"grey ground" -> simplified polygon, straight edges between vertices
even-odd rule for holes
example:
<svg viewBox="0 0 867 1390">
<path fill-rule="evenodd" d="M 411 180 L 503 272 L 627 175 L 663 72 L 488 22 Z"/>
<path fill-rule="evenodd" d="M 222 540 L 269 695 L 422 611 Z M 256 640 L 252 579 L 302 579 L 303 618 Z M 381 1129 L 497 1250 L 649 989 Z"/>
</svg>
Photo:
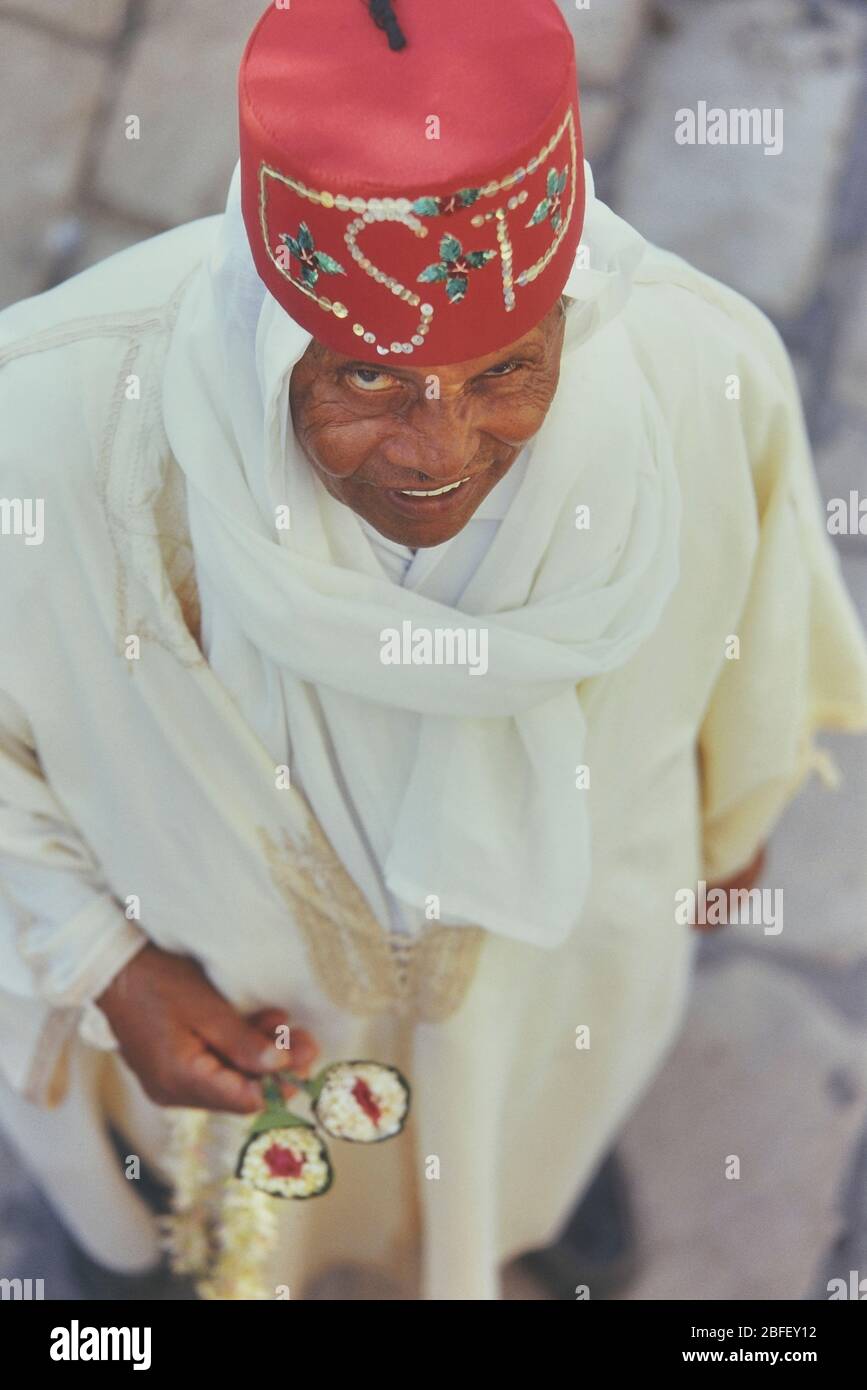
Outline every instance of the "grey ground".
<svg viewBox="0 0 867 1390">
<path fill-rule="evenodd" d="M 778 938 L 735 927 L 702 946 L 690 1019 L 668 1062 L 627 1126 L 622 1143 L 638 1210 L 643 1265 L 627 1299 L 824 1299 L 829 1278 L 867 1272 L 867 752 L 864 740 L 827 739 L 845 779 L 833 794 L 814 779 L 791 809 L 774 839 L 765 882 L 784 888 L 787 924 Z M 559 0 L 577 37 L 588 147 L 601 196 L 644 232 L 757 300 L 778 323 L 796 360 L 825 498 L 867 493 L 867 61 L 867 7 L 857 0 L 592 0 L 586 11 Z M 233 73 L 244 38 L 264 0 L 0 0 L 0 44 L 5 54 L 0 151 L 6 222 L 0 268 L 0 304 L 40 290 L 135 240 L 220 208 L 234 158 Z M 78 1296 L 59 1227 L 11 1153 L 3 1149 L 0 1206 L 0 1275 L 45 1278 L 50 1299 Z M 754 148 L 678 148 L 673 139 L 673 112 L 703 99 L 711 105 L 779 107 L 785 111 L 785 150 L 775 159 Z M 838 539 L 845 575 L 862 614 L 867 613 L 867 536 Z M 318 1297 L 388 1297 L 388 1291 L 335 1279 Z M 545 1297 L 517 1271 L 511 1271 L 505 1295 L 513 1300 Z M 141 118 L 142 140 L 125 140 L 124 121 L 132 113 Z M 740 1156 L 741 1179 L 724 1178 L 725 1156 Z"/>
</svg>

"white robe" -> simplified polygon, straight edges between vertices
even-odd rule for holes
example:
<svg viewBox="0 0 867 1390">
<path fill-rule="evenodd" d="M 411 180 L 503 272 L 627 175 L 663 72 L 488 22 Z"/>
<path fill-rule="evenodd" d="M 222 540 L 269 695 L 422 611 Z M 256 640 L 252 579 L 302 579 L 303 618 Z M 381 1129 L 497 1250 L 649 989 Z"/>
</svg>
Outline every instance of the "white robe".
<svg viewBox="0 0 867 1390">
<path fill-rule="evenodd" d="M 85 1005 L 145 934 L 163 948 L 196 956 L 216 986 L 241 1009 L 280 1005 L 319 1038 L 324 1058 L 372 1057 L 401 1066 L 414 1086 L 414 1114 L 405 1136 L 384 1147 L 341 1146 L 336 1188 L 318 1203 L 286 1204 L 274 1278 L 301 1298 L 307 1281 L 338 1259 L 395 1267 L 417 1253 L 425 1299 L 496 1299 L 500 1261 L 555 1237 L 605 1149 L 658 1066 L 682 1019 L 694 938 L 674 917 L 677 890 L 734 873 L 750 861 L 803 779 L 820 762 L 817 729 L 867 729 L 867 656 L 822 518 L 790 364 L 777 335 L 757 309 L 672 257 L 651 249 L 622 321 L 672 432 L 684 506 L 679 585 L 655 634 L 624 667 L 584 685 L 594 870 L 582 933 L 551 952 L 493 935 L 416 963 L 429 994 L 419 1016 L 403 1014 L 390 937 L 374 923 L 352 938 L 353 894 L 321 846 L 310 840 L 303 868 L 283 844 L 306 833 L 298 799 L 274 789 L 274 763 L 206 663 L 196 642 L 197 608 L 179 472 L 167 449 L 159 408 L 159 377 L 185 278 L 209 247 L 215 224 L 208 219 L 140 246 L 0 316 L 1 495 L 45 499 L 45 546 L 0 538 L 4 650 L 0 697 L 0 862 L 10 905 L 3 913 L 0 1119 L 71 1229 L 95 1256 L 117 1268 L 144 1268 L 156 1253 L 153 1221 L 115 1164 L 102 1131 L 107 1115 L 123 1128 L 130 1149 L 159 1163 L 163 1119 L 115 1054 L 102 1050 Z M 729 635 L 740 636 L 740 659 L 725 659 Z M 123 913 L 130 899 L 140 900 L 140 927 Z M 732 374 L 740 378 L 739 400 L 725 392 Z M 128 637 L 140 637 L 141 653 L 129 660 Z M 575 1046 L 582 1027 L 589 1028 L 590 1048 Z M 345 914 L 328 918 L 329 894 Z"/>
</svg>

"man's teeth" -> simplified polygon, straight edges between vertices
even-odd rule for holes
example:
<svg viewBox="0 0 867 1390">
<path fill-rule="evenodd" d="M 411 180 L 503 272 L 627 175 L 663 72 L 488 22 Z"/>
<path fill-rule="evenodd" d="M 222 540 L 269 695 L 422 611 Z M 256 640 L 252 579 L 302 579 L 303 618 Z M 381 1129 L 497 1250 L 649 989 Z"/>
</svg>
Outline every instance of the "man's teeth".
<svg viewBox="0 0 867 1390">
<path fill-rule="evenodd" d="M 406 495 L 416 497 L 433 497 L 442 495 L 457 489 L 470 479 L 464 479 L 436 490 L 425 490 L 421 491 L 401 490 L 402 495 Z"/>
</svg>

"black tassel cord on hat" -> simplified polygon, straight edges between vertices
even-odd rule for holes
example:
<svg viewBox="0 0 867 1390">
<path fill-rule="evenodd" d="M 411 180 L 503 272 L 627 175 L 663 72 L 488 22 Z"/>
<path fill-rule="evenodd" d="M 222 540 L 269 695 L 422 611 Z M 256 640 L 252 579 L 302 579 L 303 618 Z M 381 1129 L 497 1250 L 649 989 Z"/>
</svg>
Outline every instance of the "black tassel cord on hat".
<svg viewBox="0 0 867 1390">
<path fill-rule="evenodd" d="M 407 41 L 400 27 L 390 0 L 369 0 L 369 6 L 371 15 L 378 27 L 386 32 L 391 50 L 399 51 L 407 46 Z"/>
</svg>

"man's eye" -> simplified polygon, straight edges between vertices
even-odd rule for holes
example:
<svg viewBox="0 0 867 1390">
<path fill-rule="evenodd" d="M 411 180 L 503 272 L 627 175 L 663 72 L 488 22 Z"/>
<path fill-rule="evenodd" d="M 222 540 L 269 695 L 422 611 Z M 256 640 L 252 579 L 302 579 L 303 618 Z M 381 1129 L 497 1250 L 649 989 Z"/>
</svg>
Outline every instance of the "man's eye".
<svg viewBox="0 0 867 1390">
<path fill-rule="evenodd" d="M 362 390 L 369 392 L 375 392 L 389 389 L 396 383 L 396 379 L 393 375 L 379 371 L 375 368 L 365 368 L 353 369 L 346 374 L 349 381 L 355 386 Z"/>
<path fill-rule="evenodd" d="M 508 362 L 499 364 L 490 370 L 484 375 L 498 377 L 505 376 L 511 374 L 517 370 L 521 365 L 516 359 Z"/>
</svg>

